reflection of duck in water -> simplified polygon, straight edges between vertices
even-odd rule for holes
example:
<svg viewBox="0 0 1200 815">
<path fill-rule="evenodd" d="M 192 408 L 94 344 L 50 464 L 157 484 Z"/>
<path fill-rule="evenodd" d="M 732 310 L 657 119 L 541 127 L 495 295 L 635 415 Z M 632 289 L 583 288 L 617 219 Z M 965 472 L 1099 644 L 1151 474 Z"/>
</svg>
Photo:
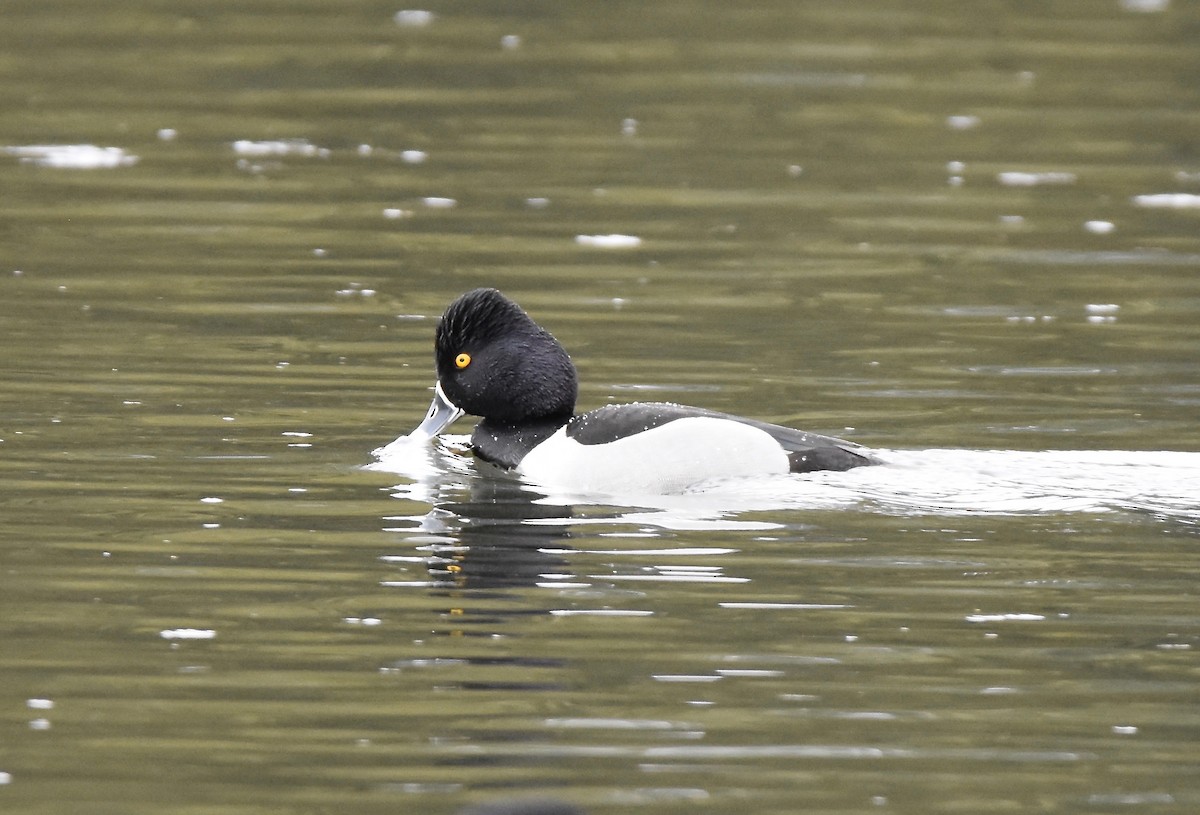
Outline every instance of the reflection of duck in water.
<svg viewBox="0 0 1200 815">
<path fill-rule="evenodd" d="M 878 462 L 864 448 L 849 442 L 724 413 L 667 403 L 610 405 L 576 416 L 577 377 L 575 367 L 561 345 L 513 302 L 494 289 L 478 289 L 462 295 L 448 307 L 436 330 L 435 357 L 438 380 L 429 414 L 412 435 L 431 439 L 465 412 L 482 417 L 470 439 L 476 456 L 553 489 L 612 494 L 677 492 L 704 481 L 717 478 L 847 469 Z"/>
<path fill-rule="evenodd" d="M 439 503 L 436 511 L 444 516 L 448 513 L 456 520 L 453 537 L 444 544 L 431 544 L 432 556 L 426 561 L 431 575 L 462 589 L 483 589 L 531 586 L 546 579 L 545 574 L 566 572 L 567 562 L 562 553 L 569 548 L 565 541 L 570 535 L 567 523 L 536 523 L 545 520 L 568 519 L 573 515 L 571 506 L 534 503 L 535 495 L 516 482 L 497 479 L 477 479 L 471 486 L 471 495 L 467 501 Z"/>
<path fill-rule="evenodd" d="M 573 805 L 563 802 L 550 799 L 523 799 L 471 806 L 460 811 L 457 815 L 584 815 L 583 810 Z"/>
</svg>

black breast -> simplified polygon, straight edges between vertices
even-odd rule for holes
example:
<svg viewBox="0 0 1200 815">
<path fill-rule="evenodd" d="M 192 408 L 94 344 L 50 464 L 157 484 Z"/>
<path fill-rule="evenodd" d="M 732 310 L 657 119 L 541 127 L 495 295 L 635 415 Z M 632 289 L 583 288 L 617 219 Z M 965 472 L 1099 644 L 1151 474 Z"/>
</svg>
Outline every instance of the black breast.
<svg viewBox="0 0 1200 815">
<path fill-rule="evenodd" d="M 526 423 L 514 426 L 485 420 L 479 423 L 472 433 L 471 442 L 474 453 L 480 458 L 506 469 L 515 468 L 532 449 L 555 433 L 566 422 L 566 418 Z"/>
</svg>

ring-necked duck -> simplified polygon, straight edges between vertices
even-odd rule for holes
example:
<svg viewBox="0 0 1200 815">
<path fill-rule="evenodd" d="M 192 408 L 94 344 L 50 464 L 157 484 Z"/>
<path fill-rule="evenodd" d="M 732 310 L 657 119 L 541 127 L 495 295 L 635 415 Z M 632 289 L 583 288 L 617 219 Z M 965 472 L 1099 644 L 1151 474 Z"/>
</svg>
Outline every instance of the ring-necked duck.
<svg viewBox="0 0 1200 815">
<path fill-rule="evenodd" d="M 432 438 L 465 413 L 483 417 L 470 438 L 476 456 L 547 487 L 574 491 L 616 494 L 677 492 L 715 478 L 847 469 L 878 463 L 866 449 L 849 442 L 737 416 L 670 403 L 611 404 L 576 416 L 577 378 L 574 364 L 557 340 L 532 320 L 518 305 L 494 289 L 480 288 L 462 295 L 449 306 L 436 328 L 435 357 L 438 378 L 430 411 L 411 437 Z"/>
</svg>

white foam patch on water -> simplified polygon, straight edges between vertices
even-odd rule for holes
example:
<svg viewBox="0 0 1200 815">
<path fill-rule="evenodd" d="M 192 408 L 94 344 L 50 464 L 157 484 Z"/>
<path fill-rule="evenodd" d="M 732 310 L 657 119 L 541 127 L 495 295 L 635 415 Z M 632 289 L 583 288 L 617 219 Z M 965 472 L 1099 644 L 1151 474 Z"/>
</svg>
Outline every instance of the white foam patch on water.
<svg viewBox="0 0 1200 815">
<path fill-rule="evenodd" d="M 874 504 L 885 510 L 947 514 L 999 513 L 1008 514 L 1138 510 L 1200 517 L 1200 453 L 1163 451 L 1034 451 L 937 449 L 918 451 L 878 451 L 885 465 L 817 478 L 810 498 L 832 502 Z"/>
<path fill-rule="evenodd" d="M 253 157 L 280 156 L 328 157 L 332 151 L 327 148 L 320 147 L 304 139 L 258 140 L 241 139 L 232 142 L 232 149 L 237 155 Z"/>
<path fill-rule="evenodd" d="M 1074 184 L 1077 179 L 1075 173 L 1065 172 L 1033 172 L 1012 171 L 997 173 L 997 179 L 1003 186 L 1020 187 L 1027 187 L 1047 185 L 1065 185 Z"/>
<path fill-rule="evenodd" d="M 1160 194 L 1147 194 L 1134 196 L 1133 201 L 1136 206 L 1147 208 L 1154 208 L 1183 209 L 1200 207 L 1200 195 L 1188 193 L 1162 193 Z"/>
<path fill-rule="evenodd" d="M 23 162 L 34 164 L 38 166 L 63 169 L 103 169 L 130 166 L 138 162 L 140 158 L 118 147 L 104 147 L 88 144 L 46 144 L 3 147 L 3 151 L 10 155 L 16 156 Z"/>
<path fill-rule="evenodd" d="M 181 628 L 175 629 L 168 629 L 160 631 L 160 636 L 165 639 L 186 640 L 199 640 L 212 639 L 216 637 L 216 631 L 211 629 Z"/>
<path fill-rule="evenodd" d="M 642 239 L 638 236 L 622 234 L 580 234 L 575 236 L 575 243 L 581 246 L 612 249 L 635 248 L 642 245 Z"/>
</svg>

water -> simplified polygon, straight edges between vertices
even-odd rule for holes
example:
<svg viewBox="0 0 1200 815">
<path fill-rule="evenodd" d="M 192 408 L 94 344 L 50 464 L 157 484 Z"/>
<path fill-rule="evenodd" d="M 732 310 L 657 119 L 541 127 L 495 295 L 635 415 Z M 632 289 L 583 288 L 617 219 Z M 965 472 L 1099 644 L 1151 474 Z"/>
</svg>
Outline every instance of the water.
<svg viewBox="0 0 1200 815">
<path fill-rule="evenodd" d="M 376 3 L 200 5 L 8 3 L 0 36 L 0 212 L 0 808 L 17 813 L 454 812 L 471 801 L 551 794 L 594 812 L 1196 812 L 1198 521 L 1200 517 L 1200 238 L 1196 6 L 1112 1 L 1014 9 L 951 3 L 592 4 L 434 5 L 431 18 Z M 475 285 L 497 285 L 557 335 L 581 369 L 581 407 L 641 399 L 682 401 L 847 438 L 881 451 L 889 465 L 834 474 L 710 484 L 681 496 L 558 496 L 478 473 L 453 436 L 379 472 L 370 452 L 417 425 L 429 401 L 433 321 L 452 298 Z"/>
</svg>

